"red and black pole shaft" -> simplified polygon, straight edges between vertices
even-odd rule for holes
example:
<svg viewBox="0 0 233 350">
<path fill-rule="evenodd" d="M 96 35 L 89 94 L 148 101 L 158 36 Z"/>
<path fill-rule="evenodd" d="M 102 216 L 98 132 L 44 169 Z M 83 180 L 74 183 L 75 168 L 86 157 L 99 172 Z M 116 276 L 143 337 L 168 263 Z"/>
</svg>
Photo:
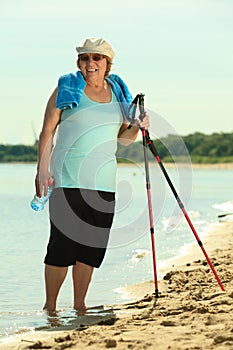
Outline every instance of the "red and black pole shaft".
<svg viewBox="0 0 233 350">
<path fill-rule="evenodd" d="M 152 153 L 156 159 L 174 195 L 180 208 L 182 211 L 192 231 L 196 239 L 198 244 L 202 250 L 203 253 L 220 287 L 222 291 L 225 291 L 224 287 L 212 263 L 210 260 L 208 255 L 199 237 L 195 228 L 192 223 L 176 190 L 171 181 L 165 168 L 164 167 L 156 148 L 153 142 L 150 138 L 149 131 L 145 129 L 146 138 L 146 142 Z"/>
<path fill-rule="evenodd" d="M 154 232 L 153 212 L 152 208 L 151 191 L 150 179 L 149 170 L 148 156 L 147 143 L 146 130 L 142 128 L 141 130 L 142 134 L 143 143 L 144 157 L 145 170 L 146 184 L 147 195 L 148 205 L 149 216 L 150 230 L 151 238 L 152 250 L 153 266 L 154 276 L 155 296 L 157 299 L 159 295 L 158 286 L 158 280 L 157 276 L 156 259 L 155 245 Z M 141 120 L 143 119 L 145 115 L 144 106 L 144 97 L 143 93 L 138 95 L 139 99 L 140 118 Z"/>
</svg>

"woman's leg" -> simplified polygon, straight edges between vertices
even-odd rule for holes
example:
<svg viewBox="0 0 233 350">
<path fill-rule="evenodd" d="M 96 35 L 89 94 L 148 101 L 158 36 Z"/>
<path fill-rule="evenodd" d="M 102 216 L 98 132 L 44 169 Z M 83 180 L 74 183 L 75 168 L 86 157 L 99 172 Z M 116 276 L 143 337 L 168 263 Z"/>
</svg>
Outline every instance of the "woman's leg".
<svg viewBox="0 0 233 350">
<path fill-rule="evenodd" d="M 55 311 L 56 309 L 56 303 L 58 294 L 61 286 L 66 276 L 68 269 L 68 267 L 59 267 L 45 264 L 45 276 L 46 296 L 46 301 L 44 306 L 44 310 L 45 309 L 49 311 Z"/>
<path fill-rule="evenodd" d="M 86 308 L 85 303 L 85 299 L 89 284 L 90 284 L 91 279 L 93 271 L 93 267 L 77 261 L 75 266 L 74 264 L 73 269 L 73 277 L 74 297 L 74 308 L 79 311 L 84 311 Z"/>
</svg>

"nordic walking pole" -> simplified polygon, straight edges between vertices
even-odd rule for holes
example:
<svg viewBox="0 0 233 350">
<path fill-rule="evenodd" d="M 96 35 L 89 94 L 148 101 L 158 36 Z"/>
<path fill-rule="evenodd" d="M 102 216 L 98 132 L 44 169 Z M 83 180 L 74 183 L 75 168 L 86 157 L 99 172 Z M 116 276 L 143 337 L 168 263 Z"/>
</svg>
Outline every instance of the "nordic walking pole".
<svg viewBox="0 0 233 350">
<path fill-rule="evenodd" d="M 155 246 L 154 237 L 154 230 L 153 215 L 152 206 L 151 193 L 150 178 L 149 173 L 148 154 L 147 145 L 146 134 L 146 130 L 142 128 L 141 129 L 143 141 L 144 158 L 145 168 L 146 186 L 147 192 L 148 206 L 149 214 L 150 230 L 151 236 L 152 252 L 153 262 L 154 278 L 155 292 L 155 296 L 157 299 L 159 295 L 158 286 L 158 281 L 157 277 L 156 260 Z M 139 101 L 139 106 L 140 114 L 139 119 L 142 121 L 145 115 L 144 106 L 144 97 L 143 93 L 138 95 Z"/>
<path fill-rule="evenodd" d="M 176 199 L 178 204 L 186 219 L 202 251 L 213 273 L 222 291 L 226 291 L 225 290 L 221 281 L 212 263 L 209 258 L 207 253 L 191 221 L 185 209 L 183 204 L 172 183 L 165 168 L 164 167 L 156 148 L 153 142 L 150 138 L 149 131 L 145 129 L 146 139 L 147 145 L 148 145 L 152 153 L 156 159 L 168 183 Z"/>
</svg>

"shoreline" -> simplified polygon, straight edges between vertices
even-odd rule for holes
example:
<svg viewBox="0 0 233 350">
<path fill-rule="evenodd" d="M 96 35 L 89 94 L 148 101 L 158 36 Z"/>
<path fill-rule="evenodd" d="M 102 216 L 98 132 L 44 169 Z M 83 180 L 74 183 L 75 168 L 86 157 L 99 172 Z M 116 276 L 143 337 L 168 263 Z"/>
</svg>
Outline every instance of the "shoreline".
<svg viewBox="0 0 233 350">
<path fill-rule="evenodd" d="M 233 163 L 229 162 L 230 163 L 192 163 L 190 160 L 190 163 L 181 163 L 177 162 L 173 163 L 167 162 L 163 162 L 163 165 L 168 168 L 174 168 L 179 167 L 183 168 L 190 167 L 196 169 L 233 169 Z M 35 161 L 30 161 L 26 162 L 22 161 L 12 161 L 10 162 L 0 162 L 0 164 L 9 165 L 9 164 L 16 165 L 21 165 L 19 164 L 26 165 L 35 165 L 38 163 Z M 136 165 L 141 164 L 139 165 L 144 165 L 144 163 L 123 163 L 119 162 L 121 163 L 117 163 L 117 166 L 122 166 L 133 167 Z M 152 162 L 150 160 L 149 164 L 151 165 L 158 164 L 156 161 Z"/>
<path fill-rule="evenodd" d="M 203 265 L 206 266 L 208 265 L 207 261 L 195 237 L 193 242 L 188 244 L 181 248 L 179 256 L 175 256 L 171 258 L 165 260 L 161 262 L 160 266 L 157 266 L 158 286 L 161 284 L 163 288 L 163 277 L 168 273 L 173 271 L 182 269 L 182 270 L 191 268 L 202 261 Z M 225 222 L 216 222 L 211 224 L 206 228 L 205 232 L 198 234 L 200 240 L 204 249 L 210 260 L 213 263 L 215 251 L 219 249 L 218 244 L 218 240 L 216 240 L 216 235 L 221 231 L 224 226 L 232 228 L 232 235 L 233 233 L 233 223 Z M 146 290 L 146 294 L 152 294 L 154 291 L 154 280 L 149 280 L 151 281 L 146 281 L 132 285 L 123 286 L 119 288 L 125 296 L 129 298 L 129 302 L 136 301 L 144 297 Z M 228 246 L 226 241 L 222 248 L 227 250 Z"/>
<path fill-rule="evenodd" d="M 189 167 L 187 168 L 202 169 L 233 169 L 233 163 L 208 163 L 204 164 L 200 163 L 178 163 L 180 162 L 174 163 L 169 163 L 163 162 L 164 166 L 168 168 L 175 168 L 179 167 L 184 168 Z M 134 166 L 139 164 L 143 167 L 144 163 L 133 163 L 135 164 L 127 163 L 119 163 L 116 165 L 121 166 L 123 166 L 134 167 Z M 156 162 L 149 162 L 149 165 L 157 165 L 159 164 L 155 161 Z"/>
<path fill-rule="evenodd" d="M 72 324 L 62 329 L 58 327 L 15 336 L 5 343 L 0 343 L 0 349 L 36 349 L 49 348 L 60 350 L 67 348 L 80 350 L 84 349 L 97 350 L 111 347 L 121 350 L 130 349 L 154 349 L 158 350 L 175 349 L 185 350 L 190 349 L 206 349 L 210 350 L 216 348 L 229 350 L 233 348 L 233 328 L 232 324 L 233 300 L 233 222 L 221 222 L 212 227 L 201 239 L 210 259 L 214 265 L 218 274 L 227 292 L 222 292 L 212 271 L 209 267 L 199 245 L 195 242 L 189 246 L 184 255 L 179 258 L 167 261 L 162 271 L 163 279 L 158 281 L 160 294 L 158 300 L 153 297 L 154 282 L 150 281 L 126 287 L 127 291 L 133 295 L 137 301 L 128 303 L 106 306 L 106 311 L 99 313 L 98 317 L 79 316 L 74 319 Z"/>
</svg>

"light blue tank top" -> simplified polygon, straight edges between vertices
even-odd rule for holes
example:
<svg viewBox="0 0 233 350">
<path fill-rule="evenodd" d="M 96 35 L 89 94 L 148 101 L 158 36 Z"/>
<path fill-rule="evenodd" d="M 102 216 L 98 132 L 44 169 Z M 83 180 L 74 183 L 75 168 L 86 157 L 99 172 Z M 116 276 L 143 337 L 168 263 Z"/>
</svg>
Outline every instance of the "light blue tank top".
<svg viewBox="0 0 233 350">
<path fill-rule="evenodd" d="M 90 99 L 83 93 L 80 104 L 77 108 L 64 110 L 61 117 L 61 122 L 58 129 L 57 140 L 51 158 L 50 169 L 51 173 L 55 180 L 55 187 L 82 188 L 115 192 L 116 163 L 117 137 L 122 121 L 122 115 L 119 104 L 113 92 L 112 93 L 112 99 L 110 103 L 97 103 Z"/>
</svg>

